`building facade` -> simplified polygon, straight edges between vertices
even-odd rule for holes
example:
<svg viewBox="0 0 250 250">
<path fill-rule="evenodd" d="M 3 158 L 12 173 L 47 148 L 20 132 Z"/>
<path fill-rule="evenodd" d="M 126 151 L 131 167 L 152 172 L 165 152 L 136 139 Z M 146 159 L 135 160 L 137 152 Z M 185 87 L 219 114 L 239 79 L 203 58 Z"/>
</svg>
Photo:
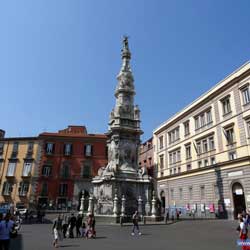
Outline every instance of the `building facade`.
<svg viewBox="0 0 250 250">
<path fill-rule="evenodd" d="M 198 217 L 213 217 L 236 218 L 237 214 L 243 210 L 250 208 L 250 96 L 249 88 L 250 80 L 250 63 L 246 63 L 192 103 L 154 130 L 154 160 L 157 167 L 157 182 L 158 194 L 162 202 L 162 206 L 171 209 L 180 208 L 183 212 L 183 216 L 187 216 L 194 215 Z"/>
<path fill-rule="evenodd" d="M 144 168 L 151 177 L 154 177 L 154 164 L 153 155 L 154 157 L 153 148 L 153 137 L 152 137 L 140 145 L 139 150 L 139 155 L 138 159 L 139 165 L 140 168 Z"/>
<path fill-rule="evenodd" d="M 42 145 L 42 156 L 39 167 L 39 179 L 36 191 L 36 197 L 39 207 L 44 207 L 52 209 L 73 209 L 78 208 L 82 191 L 85 191 L 85 195 L 88 195 L 92 190 L 91 180 L 97 173 L 99 168 L 104 166 L 107 164 L 106 141 L 106 135 L 102 134 L 88 134 L 86 128 L 83 126 L 67 126 L 69 127 L 56 133 L 48 133 L 46 132 L 39 135 Z"/>
<path fill-rule="evenodd" d="M 35 190 L 37 178 L 37 171 L 41 155 L 41 150 L 39 141 L 37 137 L 9 138 L 4 138 L 4 133 L 1 129 L 0 146 L 0 174 L 1 178 L 0 189 L 0 206 L 9 208 L 11 207 L 28 207 L 30 208 L 35 207 Z"/>
</svg>

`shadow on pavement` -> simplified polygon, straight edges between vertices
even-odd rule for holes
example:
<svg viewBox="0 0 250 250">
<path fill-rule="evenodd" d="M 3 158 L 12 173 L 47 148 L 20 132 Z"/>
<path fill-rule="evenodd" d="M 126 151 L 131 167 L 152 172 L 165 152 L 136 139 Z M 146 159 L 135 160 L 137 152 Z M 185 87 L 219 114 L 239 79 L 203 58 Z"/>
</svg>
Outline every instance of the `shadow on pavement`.
<svg viewBox="0 0 250 250">
<path fill-rule="evenodd" d="M 10 250 L 24 250 L 23 246 L 23 242 L 22 235 L 20 234 L 18 234 L 16 238 L 11 239 L 10 248 Z"/>
<path fill-rule="evenodd" d="M 60 248 L 75 247 L 80 247 L 80 245 L 74 244 L 70 244 L 68 245 L 59 245 Z"/>
</svg>

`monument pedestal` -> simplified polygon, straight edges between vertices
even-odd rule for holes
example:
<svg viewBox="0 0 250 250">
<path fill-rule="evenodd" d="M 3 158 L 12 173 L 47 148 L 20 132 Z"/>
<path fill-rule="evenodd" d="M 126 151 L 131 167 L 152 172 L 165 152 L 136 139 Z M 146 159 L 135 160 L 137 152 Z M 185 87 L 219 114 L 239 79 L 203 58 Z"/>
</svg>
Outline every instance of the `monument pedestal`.
<svg viewBox="0 0 250 250">
<path fill-rule="evenodd" d="M 93 195 L 95 196 L 97 201 L 95 213 L 101 215 L 114 215 L 114 197 L 117 195 L 118 200 L 116 205 L 117 215 L 121 214 L 121 207 L 122 199 L 123 195 L 125 199 L 125 215 L 132 215 L 138 208 L 138 197 L 141 197 L 142 203 L 142 214 L 145 214 L 145 205 L 149 202 L 151 193 L 151 180 L 147 177 L 143 178 L 139 178 L 137 175 L 131 176 L 123 174 L 122 176 L 112 177 L 108 178 L 107 176 L 99 177 L 94 178 L 92 182 L 94 187 L 94 191 Z"/>
</svg>

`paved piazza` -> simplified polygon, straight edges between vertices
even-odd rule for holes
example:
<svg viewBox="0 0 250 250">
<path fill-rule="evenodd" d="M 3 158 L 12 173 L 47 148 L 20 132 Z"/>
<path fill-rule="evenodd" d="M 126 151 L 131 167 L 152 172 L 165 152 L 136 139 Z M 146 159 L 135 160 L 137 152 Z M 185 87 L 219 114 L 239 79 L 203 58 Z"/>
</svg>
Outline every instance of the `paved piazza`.
<svg viewBox="0 0 250 250">
<path fill-rule="evenodd" d="M 125 226 L 121 227 L 116 225 L 112 226 L 97 225 L 97 239 L 92 240 L 80 239 L 67 239 L 61 242 L 61 248 L 70 250 L 77 249 L 89 249 L 93 250 L 97 249 L 102 250 L 120 249 L 153 250 L 168 249 L 172 250 L 179 249 L 192 250 L 196 249 L 209 250 L 236 250 L 241 248 L 236 246 L 236 240 L 238 236 L 236 230 L 237 222 L 222 220 L 218 221 L 183 221 L 167 225 L 149 225 L 141 226 L 142 236 L 131 236 L 130 234 L 131 226 Z M 17 239 L 13 240 L 11 250 L 38 250 L 53 249 L 52 244 L 52 235 L 51 224 L 44 224 L 40 225 L 36 224 L 34 225 L 23 225 L 20 235 Z"/>
</svg>

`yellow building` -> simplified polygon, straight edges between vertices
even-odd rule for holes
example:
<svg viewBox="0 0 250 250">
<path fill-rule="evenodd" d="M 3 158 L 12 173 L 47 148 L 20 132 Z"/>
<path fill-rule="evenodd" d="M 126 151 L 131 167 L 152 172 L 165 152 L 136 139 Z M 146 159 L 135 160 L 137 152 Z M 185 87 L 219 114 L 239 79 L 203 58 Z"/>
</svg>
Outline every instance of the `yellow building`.
<svg viewBox="0 0 250 250">
<path fill-rule="evenodd" d="M 35 201 L 35 194 L 36 182 L 38 174 L 38 167 L 40 156 L 40 149 L 39 142 L 37 137 L 17 138 L 4 138 L 4 131 L 0 130 L 0 175 L 1 179 L 0 188 L 0 207 L 19 207 L 24 206 L 28 208 L 33 206 Z"/>
<path fill-rule="evenodd" d="M 188 214 L 194 214 L 198 217 L 222 217 L 231 218 L 236 217 L 239 212 L 246 209 L 250 209 L 250 89 L 250 64 L 249 62 L 244 65 L 228 76 L 200 97 L 157 128 L 154 132 L 154 159 L 157 166 L 157 183 L 159 195 L 162 201 L 162 206 L 170 208 L 172 210 L 178 207 Z"/>
</svg>

